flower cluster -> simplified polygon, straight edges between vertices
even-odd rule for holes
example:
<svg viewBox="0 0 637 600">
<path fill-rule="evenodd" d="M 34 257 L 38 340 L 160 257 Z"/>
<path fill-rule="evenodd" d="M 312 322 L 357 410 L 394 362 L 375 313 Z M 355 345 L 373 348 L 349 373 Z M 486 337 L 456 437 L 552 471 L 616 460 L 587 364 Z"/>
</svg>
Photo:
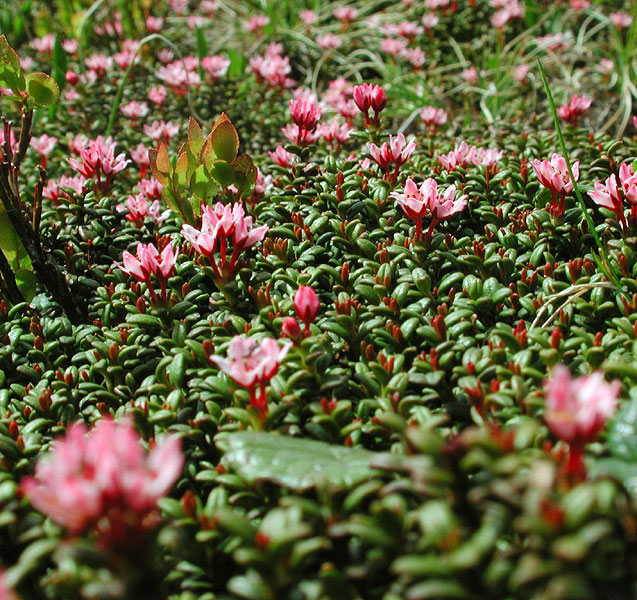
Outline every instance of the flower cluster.
<svg viewBox="0 0 637 600">
<path fill-rule="evenodd" d="M 605 180 L 604 184 L 597 182 L 594 183 L 594 190 L 588 192 L 588 194 L 595 203 L 602 207 L 607 208 L 615 212 L 617 219 L 621 224 L 624 229 L 628 226 L 624 214 L 623 197 L 631 206 L 631 212 L 630 219 L 632 223 L 637 224 L 637 175 L 633 170 L 632 166 L 627 163 L 620 165 L 619 174 L 619 186 L 616 175 L 613 173 Z"/>
<path fill-rule="evenodd" d="M 136 257 L 127 251 L 122 254 L 123 265 L 118 265 L 123 272 L 133 277 L 139 281 L 147 284 L 151 297 L 153 303 L 157 301 L 157 297 L 151 282 L 151 275 L 154 275 L 160 281 L 161 289 L 161 300 L 166 301 L 166 287 L 168 278 L 172 275 L 178 254 L 179 254 L 179 247 L 174 252 L 171 243 L 167 244 L 160 253 L 156 247 L 152 244 L 146 244 L 138 243 L 136 249 Z"/>
<path fill-rule="evenodd" d="M 313 135 L 315 131 L 322 114 L 322 109 L 310 98 L 302 96 L 289 100 L 289 107 L 291 118 L 295 126 L 294 130 L 296 134 L 295 143 L 301 146 L 305 145 L 309 142 L 315 141 L 316 137 Z"/>
<path fill-rule="evenodd" d="M 606 383 L 601 372 L 596 372 L 589 376 L 583 376 L 573 379 L 567 367 L 558 364 L 553 370 L 551 377 L 546 381 L 544 386 L 546 399 L 544 419 L 555 436 L 569 445 L 570 451 L 567 472 L 579 477 L 586 473 L 582 458 L 582 453 L 585 446 L 596 439 L 608 420 L 615 412 L 617 405 L 617 398 L 622 384 L 618 381 Z"/>
<path fill-rule="evenodd" d="M 34 476 L 25 478 L 22 483 L 22 490 L 33 505 L 53 520 L 76 534 L 89 530 L 96 531 L 101 545 L 109 548 L 124 547 L 140 539 L 140 534 L 157 524 L 159 517 L 156 511 L 157 501 L 168 492 L 181 472 L 184 460 L 180 450 L 179 438 L 172 437 L 157 445 L 146 455 L 140 443 L 140 438 L 128 421 L 117 423 L 109 419 L 102 419 L 88 432 L 84 424 L 77 423 L 69 427 L 64 438 L 54 441 L 50 453 L 38 461 Z"/>
<path fill-rule="evenodd" d="M 94 178 L 97 189 L 103 193 L 107 191 L 114 175 L 126 168 L 130 161 L 126 160 L 124 152 L 115 156 L 116 143 L 109 137 L 105 139 L 100 135 L 94 140 L 90 140 L 86 146 L 82 144 L 77 148 L 79 159 L 71 158 L 67 159 L 70 166 L 86 179 Z"/>
<path fill-rule="evenodd" d="M 532 167 L 541 184 L 552 192 L 553 197 L 551 211 L 558 216 L 564 214 L 564 207 L 565 197 L 573 191 L 573 182 L 570 177 L 565 158 L 554 152 L 550 161 L 546 160 L 542 161 L 536 159 L 532 161 Z M 575 161 L 572 165 L 572 171 L 576 182 L 579 178 L 579 161 Z M 560 198 L 560 203 L 558 208 L 557 201 L 558 195 Z"/>
<path fill-rule="evenodd" d="M 252 217 L 246 215 L 243 207 L 239 202 L 231 206 L 226 206 L 219 202 L 213 207 L 202 205 L 202 220 L 201 229 L 197 229 L 187 224 L 182 225 L 182 234 L 194 249 L 208 259 L 219 282 L 226 282 L 234 273 L 240 253 L 244 250 L 263 240 L 269 228 L 265 225 L 252 229 Z M 229 240 L 232 240 L 232 252 L 229 262 L 227 258 Z M 221 259 L 219 264 L 215 257 L 215 253 L 218 248 Z"/>
<path fill-rule="evenodd" d="M 365 121 L 365 126 L 371 126 L 378 127 L 380 123 L 380 113 L 385 108 L 387 100 L 386 93 L 380 85 L 371 85 L 364 82 L 362 85 L 358 85 L 353 88 L 353 98 L 355 103 L 359 110 L 363 113 Z M 370 117 L 369 112 L 370 108 L 373 112 L 373 116 Z"/>
<path fill-rule="evenodd" d="M 276 43 L 271 43 L 266 46 L 265 52 L 263 56 L 258 55 L 251 58 L 249 64 L 250 68 L 255 74 L 259 82 L 265 81 L 272 87 L 288 88 L 294 86 L 295 81 L 289 77 L 291 69 L 289 57 L 282 55 L 283 51 L 283 46 Z"/>
<path fill-rule="evenodd" d="M 415 238 L 419 240 L 422 236 L 422 220 L 428 212 L 433 217 L 426 235 L 427 241 L 431 238 L 435 225 L 439 222 L 462 210 L 466 207 L 468 195 L 463 195 L 456 199 L 456 187 L 452 184 L 441 196 L 438 192 L 438 185 L 435 179 L 427 178 L 419 189 L 412 179 L 407 179 L 403 193 L 394 192 L 389 196 L 397 201 L 407 216 L 415 220 L 416 224 Z"/>
<path fill-rule="evenodd" d="M 395 181 L 398 175 L 401 166 L 407 162 L 416 148 L 416 144 L 414 140 L 407 141 L 401 132 L 395 137 L 389 135 L 389 142 L 384 142 L 381 147 L 371 143 L 367 143 L 367 146 L 373 159 L 385 172 L 384 178 L 389 181 Z"/>
<path fill-rule="evenodd" d="M 292 346 L 290 342 L 281 347 L 274 338 L 265 338 L 258 345 L 255 339 L 236 336 L 231 340 L 226 358 L 216 355 L 209 356 L 209 360 L 220 368 L 236 382 L 250 391 L 250 405 L 256 408 L 262 419 L 267 413 L 267 398 L 265 389 L 267 384 L 277 372 L 279 366 Z M 257 397 L 257 386 L 260 390 Z"/>
<path fill-rule="evenodd" d="M 447 122 L 448 116 L 445 110 L 441 108 L 436 108 L 433 106 L 428 106 L 421 109 L 420 114 L 421 119 L 428 129 L 435 133 L 439 127 L 443 125 Z"/>
<path fill-rule="evenodd" d="M 576 125 L 580 116 L 586 112 L 590 107 L 592 103 L 592 99 L 586 96 L 579 96 L 574 93 L 571 97 L 570 103 L 560 106 L 557 110 L 557 114 L 565 121 L 574 125 Z"/>
</svg>

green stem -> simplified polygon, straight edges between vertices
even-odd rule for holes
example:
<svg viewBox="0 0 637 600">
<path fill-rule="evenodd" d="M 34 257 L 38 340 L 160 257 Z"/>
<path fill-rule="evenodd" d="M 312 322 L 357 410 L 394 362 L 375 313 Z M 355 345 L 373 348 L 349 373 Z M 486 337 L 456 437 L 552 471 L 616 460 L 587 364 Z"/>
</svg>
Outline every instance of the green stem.
<svg viewBox="0 0 637 600">
<path fill-rule="evenodd" d="M 592 218 L 589 214 L 573 173 L 571 164 L 563 136 L 553 97 L 540 59 L 538 59 L 538 64 L 541 77 L 550 107 L 559 142 L 573 186 L 576 197 L 598 248 L 601 259 L 597 255 L 593 253 L 593 257 L 598 266 L 610 281 L 614 283 L 617 288 L 621 288 L 621 283 L 616 271 L 610 262 L 607 254 L 596 230 Z"/>
</svg>

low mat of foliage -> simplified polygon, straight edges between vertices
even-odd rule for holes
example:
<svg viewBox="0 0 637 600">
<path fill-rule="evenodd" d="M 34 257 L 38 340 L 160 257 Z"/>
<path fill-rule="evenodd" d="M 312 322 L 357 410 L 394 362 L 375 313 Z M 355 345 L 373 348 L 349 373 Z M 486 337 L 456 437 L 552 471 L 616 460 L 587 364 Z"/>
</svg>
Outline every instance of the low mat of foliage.
<svg viewBox="0 0 637 600">
<path fill-rule="evenodd" d="M 598 130 L 609 114 L 627 106 L 622 85 L 597 86 L 595 63 L 614 49 L 598 30 L 583 47 L 543 52 L 541 44 L 514 46 L 530 56 L 531 80 L 524 88 L 486 59 L 483 87 L 444 95 L 461 80 L 439 68 L 456 60 L 454 49 L 477 63 L 512 40 L 577 30 L 600 10 L 621 10 L 621 2 L 580 13 L 561 5 L 540 16 L 548 3 L 527 2 L 533 22 L 516 21 L 501 31 L 488 26 L 489 2 L 458 2 L 458 14 L 441 14 L 443 36 L 418 38 L 429 62 L 419 72 L 378 53 L 380 33 L 355 22 L 340 49 L 324 54 L 313 40 L 319 32 L 340 32 L 329 7 L 310 36 L 288 3 L 269 2 L 270 23 L 262 37 L 251 38 L 239 22 L 254 9 L 224 3 L 219 17 L 189 30 L 185 16 L 171 20 L 168 6 L 156 9 L 168 21 L 163 33 L 189 55 L 206 43 L 223 53 L 225 31 L 236 31 L 227 51 L 233 62 L 226 78 L 204 82 L 187 97 L 173 94 L 144 121 L 171 120 L 181 128 L 168 144 L 171 157 L 186 140 L 188 116 L 197 116 L 207 128 L 223 110 L 237 127 L 242 146 L 268 181 L 244 202 L 255 223 L 270 227 L 264 242 L 245 251 L 233 284 L 219 291 L 205 262 L 183 241 L 179 215 L 137 228 L 117 209 L 141 178 L 134 163 L 116 177 L 105 195 L 88 186 L 63 203 L 44 202 L 41 235 L 66 274 L 84 321 L 75 325 L 44 292 L 23 304 L 0 306 L 0 563 L 23 598 L 121 598 L 113 566 L 86 540 L 77 540 L 36 511 L 21 495 L 19 484 L 71 422 L 130 418 L 146 441 L 170 432 L 180 436 L 186 463 L 171 496 L 159 501 L 164 521 L 145 570 L 154 598 L 348 600 L 629 598 L 637 575 L 637 393 L 637 234 L 583 196 L 620 287 L 610 283 L 595 261 L 599 251 L 576 198 L 568 196 L 564 216 L 550 214 L 551 193 L 540 185 L 529 164 L 561 150 L 531 56 L 556 56 L 592 87 L 572 90 L 554 62 L 546 70 L 565 94 L 582 90 L 596 96 L 590 115 L 581 127 L 563 127 L 570 161 L 580 160 L 580 189 L 587 191 L 637 155 L 635 129 L 618 139 Z M 389 100 L 378 130 L 364 130 L 360 115 L 353 120 L 358 129 L 338 148 L 323 142 L 303 148 L 288 144 L 279 129 L 289 122 L 288 92 L 260 82 L 243 66 L 270 41 L 282 42 L 291 59 L 293 77 L 321 95 L 338 75 L 386 84 Z M 587 450 L 588 479 L 573 486 L 562 476 L 563 450 L 542 420 L 544 379 L 555 364 L 564 362 L 575 375 L 599 370 L 622 383 L 619 412 L 600 439 Z M 293 297 L 300 284 L 313 287 L 321 303 L 309 336 L 289 352 L 268 388 L 269 413 L 257 432 L 246 392 L 209 361 L 208 354 L 225 355 L 233 335 L 280 338 L 284 317 L 294 315 Z M 81 102 L 63 102 L 37 115 L 33 131 L 60 139 L 48 162 L 49 178 L 69 174 L 67 137 L 81 133 L 93 138 L 104 133 L 122 72 L 120 68 L 84 90 Z M 439 224 L 427 244 L 414 240 L 412 223 L 389 193 L 402 190 L 408 176 L 419 182 L 433 176 L 444 189 L 453 183 L 469 197 L 466 210 Z M 147 292 L 118 268 L 123 252 L 169 235 L 181 248 L 166 305 L 151 306 Z M 370 157 L 366 142 L 382 143 L 402 126 L 418 147 L 393 184 L 386 181 Z M 446 171 L 437 159 L 462 141 L 504 151 L 495 173 L 475 166 Z M 123 102 L 147 100 L 162 43 L 154 39 L 123 89 Z M 361 2 L 362 16 L 419 21 L 425 11 L 418 3 Z M 44 32 L 72 27 L 66 2 L 54 14 L 39 6 L 21 8 L 24 21 Z M 129 153 L 141 142 L 153 147 L 141 126 L 117 114 L 113 131 L 119 151 Z M 431 102 L 449 110 L 450 123 L 439 131 L 426 130 L 416 112 Z M 52 59 L 35 52 L 17 25 L 13 47 L 50 73 Z M 84 32 L 92 51 L 117 52 L 118 38 Z M 293 167 L 276 166 L 267 155 L 281 143 L 295 156 Z M 34 186 L 39 156 L 30 151 L 21 172 L 26 184 Z M 135 36 L 135 12 L 144 8 L 133 1 L 127 36 Z M 79 70 L 79 59 L 69 56 L 66 68 Z M 215 199 L 228 203 L 234 197 L 221 191 Z M 110 19 L 103 6 L 95 21 Z"/>
</svg>

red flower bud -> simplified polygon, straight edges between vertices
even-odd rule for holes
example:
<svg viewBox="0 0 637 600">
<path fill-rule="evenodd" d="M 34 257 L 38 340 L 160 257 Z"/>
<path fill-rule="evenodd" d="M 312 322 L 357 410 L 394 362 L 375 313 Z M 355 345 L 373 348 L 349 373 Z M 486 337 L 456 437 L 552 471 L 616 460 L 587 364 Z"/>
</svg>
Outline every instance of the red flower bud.
<svg viewBox="0 0 637 600">
<path fill-rule="evenodd" d="M 293 317 L 289 316 L 284 319 L 281 329 L 282 336 L 286 337 L 293 341 L 296 345 L 300 342 L 303 336 L 303 334 L 296 319 Z"/>
<path fill-rule="evenodd" d="M 307 330 L 309 326 L 315 319 L 317 315 L 319 307 L 319 301 L 318 297 L 312 288 L 308 286 L 300 286 L 294 298 L 294 305 L 298 316 L 305 324 Z"/>
</svg>

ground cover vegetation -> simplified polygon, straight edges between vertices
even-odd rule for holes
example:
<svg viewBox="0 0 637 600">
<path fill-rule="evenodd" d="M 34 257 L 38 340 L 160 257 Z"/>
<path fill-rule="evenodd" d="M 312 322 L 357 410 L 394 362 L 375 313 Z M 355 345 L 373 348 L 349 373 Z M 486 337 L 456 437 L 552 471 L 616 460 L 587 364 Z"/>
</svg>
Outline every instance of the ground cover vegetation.
<svg viewBox="0 0 637 600">
<path fill-rule="evenodd" d="M 136 598 L 281 600 L 568 599 L 634 599 L 637 570 L 637 121 L 637 5 L 628 1 L 409 0 L 344 2 L 281 1 L 9 0 L 0 11 L 0 599 Z"/>
</svg>

